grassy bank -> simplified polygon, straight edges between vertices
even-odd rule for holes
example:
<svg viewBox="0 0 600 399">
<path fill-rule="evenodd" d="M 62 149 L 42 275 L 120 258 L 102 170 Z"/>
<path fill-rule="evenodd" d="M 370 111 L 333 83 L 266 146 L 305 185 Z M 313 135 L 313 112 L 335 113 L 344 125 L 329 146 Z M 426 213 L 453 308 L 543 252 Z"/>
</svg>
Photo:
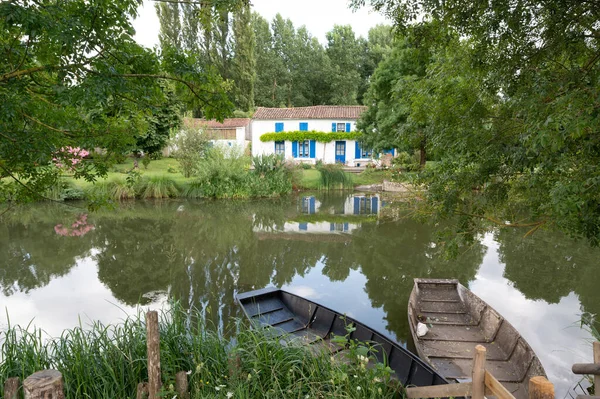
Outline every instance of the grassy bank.
<svg viewBox="0 0 600 399">
<path fill-rule="evenodd" d="M 174 303 L 172 308 L 160 316 L 161 362 L 164 397 L 176 398 L 173 388 L 176 372 L 188 371 L 192 398 L 380 398 L 393 397 L 400 389 L 389 382 L 389 369 L 383 366 L 366 368 L 358 353 L 375 358 L 351 341 L 348 358 L 343 361 L 334 360 L 327 352 L 312 351 L 304 346 L 291 344 L 284 346 L 279 339 L 269 335 L 266 331 L 251 330 L 238 322 L 235 340 L 227 340 L 202 324 L 201 316 L 197 310 L 189 311 Z M 34 328 L 9 327 L 7 331 L 0 333 L 0 383 L 11 377 L 25 378 L 36 371 L 44 369 L 57 369 L 63 374 L 66 398 L 134 398 L 138 383 L 147 380 L 145 325 L 141 316 L 127 318 L 121 325 L 107 326 L 97 323 L 85 328 L 80 326 L 64 332 L 61 337 L 46 340 L 42 332 Z M 0 384 L 0 397 L 4 387 Z"/>
<path fill-rule="evenodd" d="M 89 200 L 100 203 L 106 199 L 114 201 L 155 198 L 262 198 L 277 197 L 290 193 L 295 190 L 302 191 L 349 189 L 363 185 L 379 184 L 386 179 L 398 179 L 391 171 L 370 169 L 358 174 L 343 173 L 340 168 L 330 165 L 323 166 L 321 169 L 284 166 L 264 172 L 249 169 L 249 164 L 229 165 L 222 160 L 213 162 L 206 160 L 195 176 L 187 178 L 181 173 L 178 161 L 170 157 L 153 161 L 145 168 L 140 162 L 139 169 L 134 170 L 133 159 L 128 159 L 123 163 L 112 166 L 106 177 L 95 182 L 89 182 L 82 179 L 75 179 L 68 174 L 63 175 L 57 184 L 45 193 L 45 197 L 55 200 Z"/>
</svg>

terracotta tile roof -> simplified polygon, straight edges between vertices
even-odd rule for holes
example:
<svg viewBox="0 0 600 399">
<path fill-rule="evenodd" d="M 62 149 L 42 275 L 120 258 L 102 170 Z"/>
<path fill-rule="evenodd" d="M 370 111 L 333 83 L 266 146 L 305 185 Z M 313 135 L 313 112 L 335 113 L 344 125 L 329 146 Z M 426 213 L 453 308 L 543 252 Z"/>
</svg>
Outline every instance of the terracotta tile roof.
<svg viewBox="0 0 600 399">
<path fill-rule="evenodd" d="M 237 118 L 225 119 L 222 123 L 215 120 L 208 120 L 197 118 L 184 118 L 184 126 L 189 127 L 205 127 L 215 129 L 223 128 L 224 129 L 230 128 L 245 127 L 249 125 L 251 120 L 248 118 Z"/>
<path fill-rule="evenodd" d="M 364 106 L 312 106 L 308 107 L 286 108 L 267 108 L 259 107 L 254 114 L 253 119 L 262 120 L 303 119 L 358 119 L 363 112 L 368 108 Z"/>
</svg>

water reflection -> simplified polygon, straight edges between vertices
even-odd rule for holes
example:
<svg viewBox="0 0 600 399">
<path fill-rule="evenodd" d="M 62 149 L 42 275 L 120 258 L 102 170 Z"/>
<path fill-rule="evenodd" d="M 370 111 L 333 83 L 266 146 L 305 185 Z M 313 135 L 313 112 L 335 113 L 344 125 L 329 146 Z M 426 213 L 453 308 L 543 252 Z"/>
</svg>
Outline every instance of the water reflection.
<svg viewBox="0 0 600 399">
<path fill-rule="evenodd" d="M 565 391 L 576 378 L 569 373 L 570 363 L 586 361 L 592 354 L 582 339 L 588 335 L 573 326 L 580 311 L 600 312 L 600 294 L 595 269 L 599 252 L 555 234 L 540 232 L 525 240 L 521 231 L 507 230 L 485 236 L 457 259 L 449 261 L 442 256 L 434 243 L 443 226 L 433 226 L 406 219 L 390 222 L 380 218 L 386 199 L 376 195 L 330 195 L 318 194 L 263 201 L 207 201 L 128 204 L 115 211 L 104 211 L 82 218 L 80 210 L 39 204 L 22 210 L 0 224 L 0 306 L 7 307 L 13 323 L 26 324 L 35 316 L 36 323 L 54 335 L 77 323 L 77 315 L 107 322 L 117 321 L 139 304 L 157 307 L 165 303 L 167 296 L 179 297 L 186 305 L 199 307 L 216 327 L 224 329 L 228 320 L 241 314 L 233 302 L 235 292 L 265 287 L 271 284 L 288 288 L 362 320 L 384 333 L 404 342 L 410 341 L 406 313 L 408 297 L 415 277 L 457 278 L 496 308 L 523 333 L 540 356 L 559 393 Z M 0 318 L 0 328 L 7 323 L 3 314 Z M 69 234 L 83 228 L 86 234 Z"/>
</svg>

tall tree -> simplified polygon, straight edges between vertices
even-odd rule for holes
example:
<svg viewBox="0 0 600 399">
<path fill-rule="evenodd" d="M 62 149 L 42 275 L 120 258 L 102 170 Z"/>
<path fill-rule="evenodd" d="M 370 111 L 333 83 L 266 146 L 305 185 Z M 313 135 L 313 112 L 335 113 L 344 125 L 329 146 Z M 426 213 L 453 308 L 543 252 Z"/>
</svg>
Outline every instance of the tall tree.
<svg viewBox="0 0 600 399">
<path fill-rule="evenodd" d="M 154 4 L 160 25 L 159 38 L 160 47 L 163 49 L 169 47 L 180 49 L 182 45 L 182 38 L 181 14 L 179 5 L 175 3 L 165 3 L 162 2 Z M 190 35 L 186 34 L 183 37 L 183 41 Z"/>
<path fill-rule="evenodd" d="M 331 103 L 338 105 L 352 105 L 357 104 L 358 90 L 360 83 L 360 75 L 358 71 L 360 63 L 360 41 L 355 37 L 355 33 L 350 25 L 335 25 L 332 31 L 328 32 L 326 36 L 328 41 L 327 52 L 333 69 L 331 79 L 332 92 Z"/>
<path fill-rule="evenodd" d="M 391 54 L 393 46 L 393 37 L 392 27 L 388 25 L 380 25 L 374 27 L 369 30 L 367 40 L 362 40 L 361 57 L 361 62 L 359 68 L 361 79 L 357 97 L 358 102 L 364 104 L 364 96 L 369 87 L 370 79 L 378 65 Z"/>
<path fill-rule="evenodd" d="M 277 84 L 277 77 L 274 70 L 279 69 L 277 65 L 278 61 L 272 47 L 272 35 L 268 21 L 255 11 L 252 15 L 252 27 L 255 35 L 256 43 L 255 51 L 256 59 L 256 69 L 255 104 L 261 106 L 272 107 L 276 106 L 274 90 Z"/>
<path fill-rule="evenodd" d="M 242 111 L 251 111 L 254 107 L 254 103 L 257 59 L 255 55 L 256 43 L 256 39 L 254 31 L 252 28 L 252 16 L 249 4 L 248 5 L 240 8 L 234 15 L 233 20 L 234 50 L 233 67 L 234 71 L 233 75 L 236 83 L 236 104 Z"/>
</svg>

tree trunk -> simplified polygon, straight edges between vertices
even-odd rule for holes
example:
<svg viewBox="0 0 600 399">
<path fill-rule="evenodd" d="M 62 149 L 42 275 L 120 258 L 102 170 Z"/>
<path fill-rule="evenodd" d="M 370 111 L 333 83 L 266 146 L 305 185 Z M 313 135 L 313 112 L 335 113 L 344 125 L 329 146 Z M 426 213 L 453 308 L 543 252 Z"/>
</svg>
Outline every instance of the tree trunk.
<svg viewBox="0 0 600 399">
<path fill-rule="evenodd" d="M 426 162 L 426 138 L 423 138 L 420 144 L 420 165 L 422 169 L 425 166 Z"/>
</svg>

